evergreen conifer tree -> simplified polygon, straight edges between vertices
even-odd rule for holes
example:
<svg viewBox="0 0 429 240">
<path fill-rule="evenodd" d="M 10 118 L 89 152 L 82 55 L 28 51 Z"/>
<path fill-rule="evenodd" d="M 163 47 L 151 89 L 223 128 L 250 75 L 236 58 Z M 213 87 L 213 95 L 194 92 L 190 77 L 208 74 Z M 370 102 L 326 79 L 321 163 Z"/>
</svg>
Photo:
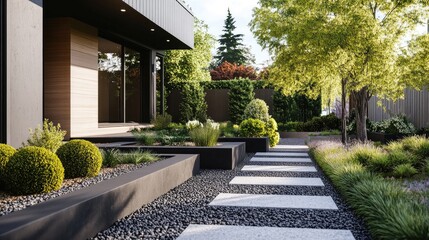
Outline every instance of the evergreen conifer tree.
<svg viewBox="0 0 429 240">
<path fill-rule="evenodd" d="M 217 56 L 215 56 L 217 66 L 226 61 L 230 63 L 234 63 L 238 65 L 245 64 L 247 61 L 247 59 L 244 52 L 245 48 L 242 43 L 243 34 L 234 34 L 234 30 L 236 29 L 235 25 L 235 21 L 231 14 L 229 8 L 223 31 L 225 33 L 221 35 L 219 41 L 220 46 L 217 50 Z"/>
</svg>

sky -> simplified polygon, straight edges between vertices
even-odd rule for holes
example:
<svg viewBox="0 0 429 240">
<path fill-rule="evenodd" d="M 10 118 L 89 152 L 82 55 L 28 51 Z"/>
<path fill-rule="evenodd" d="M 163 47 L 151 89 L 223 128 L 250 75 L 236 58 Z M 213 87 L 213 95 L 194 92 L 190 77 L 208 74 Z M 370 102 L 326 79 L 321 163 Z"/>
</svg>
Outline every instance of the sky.
<svg viewBox="0 0 429 240">
<path fill-rule="evenodd" d="M 257 7 L 258 0 L 186 0 L 186 4 L 192 9 L 194 16 L 203 21 L 209 26 L 209 33 L 213 35 L 217 40 L 222 33 L 222 31 L 227 14 L 228 6 L 236 22 L 236 27 L 235 34 L 244 34 L 243 40 L 243 44 L 251 47 L 251 52 L 255 55 L 256 61 L 255 65 L 258 67 L 266 66 L 268 61 L 271 59 L 267 50 L 262 50 L 253 35 L 248 25 L 252 18 L 252 9 Z"/>
<path fill-rule="evenodd" d="M 222 31 L 227 13 L 227 9 L 229 8 L 236 22 L 236 28 L 235 33 L 240 34 L 244 34 L 243 40 L 243 44 L 251 47 L 251 52 L 255 55 L 256 61 L 256 67 L 261 67 L 266 66 L 268 62 L 271 62 L 271 58 L 267 50 L 263 50 L 254 37 L 248 25 L 252 18 L 253 8 L 258 7 L 258 0 L 185 0 L 187 5 L 192 9 L 194 16 L 203 21 L 209 26 L 209 33 L 213 35 L 217 40 L 222 33 Z M 418 35 L 426 33 L 427 25 L 425 24 L 418 27 L 415 32 Z M 412 37 L 408 36 L 405 41 L 409 40 Z"/>
</svg>

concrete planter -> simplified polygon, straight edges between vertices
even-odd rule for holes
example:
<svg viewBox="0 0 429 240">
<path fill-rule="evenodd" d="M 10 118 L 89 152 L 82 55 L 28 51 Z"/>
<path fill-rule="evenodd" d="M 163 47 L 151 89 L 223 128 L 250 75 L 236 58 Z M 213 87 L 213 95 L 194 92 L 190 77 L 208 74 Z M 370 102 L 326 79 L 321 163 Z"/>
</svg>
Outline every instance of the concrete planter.
<svg viewBox="0 0 429 240">
<path fill-rule="evenodd" d="M 241 161 L 245 159 L 246 155 L 246 146 L 244 142 L 223 142 L 225 143 L 220 143 L 216 146 L 212 147 L 186 146 L 152 146 L 130 145 L 124 145 L 114 148 L 119 149 L 122 151 L 130 151 L 139 149 L 144 151 L 146 150 L 150 151 L 154 153 L 165 154 L 200 154 L 200 167 L 203 169 L 219 169 L 230 170 L 234 169 Z M 113 147 L 105 147 L 107 148 L 111 148 Z"/>
<path fill-rule="evenodd" d="M 86 239 L 109 227 L 116 221 L 140 209 L 142 205 L 146 204 L 184 182 L 199 172 L 199 155 L 176 155 L 162 161 L 154 163 L 148 166 L 73 192 L 19 211 L 0 217 L 0 239 L 60 239 L 64 240 L 73 239 Z"/>
<path fill-rule="evenodd" d="M 245 142 L 246 146 L 246 153 L 264 152 L 268 152 L 269 150 L 269 139 L 268 137 L 254 138 L 234 137 L 220 137 L 217 142 Z"/>
</svg>

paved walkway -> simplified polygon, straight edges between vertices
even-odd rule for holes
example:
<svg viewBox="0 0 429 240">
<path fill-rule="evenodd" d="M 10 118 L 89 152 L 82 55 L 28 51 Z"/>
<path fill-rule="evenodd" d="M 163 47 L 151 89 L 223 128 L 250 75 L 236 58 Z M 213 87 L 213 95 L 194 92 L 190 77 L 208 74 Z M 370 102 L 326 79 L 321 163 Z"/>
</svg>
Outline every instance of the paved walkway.
<svg viewBox="0 0 429 240">
<path fill-rule="evenodd" d="M 282 139 L 281 144 L 267 153 L 257 153 L 251 156 L 234 171 L 214 170 L 205 170 L 195 177 L 151 203 L 132 215 L 120 221 L 109 229 L 99 234 L 96 239 L 126 238 L 163 239 L 196 240 L 218 240 L 235 239 L 239 240 L 264 239 L 308 239 L 333 240 L 370 239 L 367 232 L 361 223 L 342 200 L 319 168 L 313 162 L 308 155 L 308 150 L 302 139 Z"/>
</svg>

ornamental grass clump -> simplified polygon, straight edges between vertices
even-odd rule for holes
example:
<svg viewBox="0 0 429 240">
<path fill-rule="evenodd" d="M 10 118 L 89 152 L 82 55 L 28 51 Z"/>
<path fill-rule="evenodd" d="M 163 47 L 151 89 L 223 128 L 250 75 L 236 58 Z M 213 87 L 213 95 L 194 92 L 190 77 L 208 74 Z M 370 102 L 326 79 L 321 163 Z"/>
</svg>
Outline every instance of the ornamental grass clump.
<svg viewBox="0 0 429 240">
<path fill-rule="evenodd" d="M 219 137 L 221 132 L 219 128 L 219 124 L 212 121 L 208 121 L 204 124 L 200 124 L 199 122 L 192 121 L 193 123 L 188 122 L 186 125 L 189 130 L 189 135 L 192 140 L 196 146 L 215 146 Z"/>
<path fill-rule="evenodd" d="M 148 163 L 158 161 L 160 158 L 156 155 L 155 155 L 148 151 L 144 151 L 137 150 L 130 152 L 121 154 L 121 163 L 132 164 Z"/>
<path fill-rule="evenodd" d="M 62 163 L 55 153 L 41 147 L 29 146 L 20 149 L 12 156 L 6 165 L 4 173 L 5 173 L 5 185 L 8 191 L 16 195 L 25 195 L 42 193 L 46 193 L 60 189 L 64 178 L 64 169 Z"/>
<path fill-rule="evenodd" d="M 65 171 L 65 177 L 67 178 L 88 177 L 92 177 L 98 175 L 103 161 L 102 156 L 99 149 L 95 145 L 88 141 L 84 140 L 72 140 L 62 146 L 58 149 L 57 154 L 61 161 L 64 167 Z"/>
<path fill-rule="evenodd" d="M 100 150 L 102 157 L 102 166 L 105 167 L 115 167 L 119 164 L 121 163 L 121 157 L 120 153 L 118 149 L 105 149 L 107 150 L 102 149 Z"/>
<path fill-rule="evenodd" d="M 154 132 L 146 131 L 136 131 L 132 133 L 138 143 L 142 145 L 151 146 L 156 142 L 156 135 Z"/>
</svg>

